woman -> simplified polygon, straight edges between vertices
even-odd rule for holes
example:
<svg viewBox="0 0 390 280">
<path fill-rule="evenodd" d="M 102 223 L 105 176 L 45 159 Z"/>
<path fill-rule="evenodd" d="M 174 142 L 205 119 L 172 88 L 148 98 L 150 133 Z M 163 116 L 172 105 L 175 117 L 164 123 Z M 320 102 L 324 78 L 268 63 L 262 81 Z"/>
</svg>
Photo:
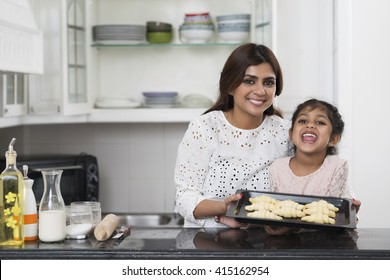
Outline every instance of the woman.
<svg viewBox="0 0 390 280">
<path fill-rule="evenodd" d="M 290 122 L 281 118 L 281 114 L 273 105 L 275 97 L 281 94 L 283 86 L 283 80 L 281 68 L 273 52 L 265 46 L 249 43 L 236 48 L 226 61 L 220 76 L 219 89 L 220 93 L 216 103 L 201 116 L 191 122 L 179 146 L 175 172 L 176 200 L 176 209 L 185 219 L 185 227 L 214 227 L 218 226 L 239 227 L 243 225 L 225 216 L 229 204 L 240 199 L 240 194 L 236 194 L 236 190 L 240 189 L 257 190 L 269 190 L 269 181 L 268 168 L 274 159 L 286 156 L 291 147 L 288 137 Z"/>
</svg>

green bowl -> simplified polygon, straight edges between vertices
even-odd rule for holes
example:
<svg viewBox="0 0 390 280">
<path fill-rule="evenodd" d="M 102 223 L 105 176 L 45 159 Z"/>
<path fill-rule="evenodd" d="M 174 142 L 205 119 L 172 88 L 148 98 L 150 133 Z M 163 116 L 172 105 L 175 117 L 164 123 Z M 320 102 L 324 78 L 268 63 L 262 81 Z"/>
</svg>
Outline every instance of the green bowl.
<svg viewBox="0 0 390 280">
<path fill-rule="evenodd" d="M 163 22 L 152 21 L 148 21 L 146 24 L 147 33 L 148 32 L 168 32 L 172 31 L 172 24 Z"/>
<path fill-rule="evenodd" d="M 169 43 L 172 41 L 172 32 L 147 32 L 146 37 L 147 37 L 147 41 L 150 43 L 156 44 Z"/>
</svg>

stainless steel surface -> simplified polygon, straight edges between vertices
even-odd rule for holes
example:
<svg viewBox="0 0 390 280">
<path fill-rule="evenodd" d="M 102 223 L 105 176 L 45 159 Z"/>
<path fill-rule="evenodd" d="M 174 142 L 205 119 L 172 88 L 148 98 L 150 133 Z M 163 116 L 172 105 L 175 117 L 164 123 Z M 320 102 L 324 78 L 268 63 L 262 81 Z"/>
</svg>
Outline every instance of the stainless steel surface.
<svg viewBox="0 0 390 280">
<path fill-rule="evenodd" d="M 142 227 L 182 227 L 184 223 L 184 219 L 179 214 L 173 213 L 113 213 L 119 217 L 119 226 Z"/>
</svg>

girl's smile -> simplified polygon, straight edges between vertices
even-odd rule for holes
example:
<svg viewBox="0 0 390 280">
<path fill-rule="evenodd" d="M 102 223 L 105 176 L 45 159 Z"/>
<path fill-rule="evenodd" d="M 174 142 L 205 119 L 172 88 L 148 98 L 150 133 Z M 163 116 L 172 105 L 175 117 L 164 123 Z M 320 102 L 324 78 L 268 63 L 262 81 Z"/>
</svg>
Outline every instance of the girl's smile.
<svg viewBox="0 0 390 280">
<path fill-rule="evenodd" d="M 297 149 L 297 153 L 303 152 L 306 153 L 315 153 L 317 152 L 325 154 L 327 148 L 331 141 L 332 131 L 332 125 L 328 117 L 322 108 L 318 108 L 312 109 L 308 108 L 303 110 L 298 116 L 294 124 L 291 134 L 292 141 Z"/>
</svg>

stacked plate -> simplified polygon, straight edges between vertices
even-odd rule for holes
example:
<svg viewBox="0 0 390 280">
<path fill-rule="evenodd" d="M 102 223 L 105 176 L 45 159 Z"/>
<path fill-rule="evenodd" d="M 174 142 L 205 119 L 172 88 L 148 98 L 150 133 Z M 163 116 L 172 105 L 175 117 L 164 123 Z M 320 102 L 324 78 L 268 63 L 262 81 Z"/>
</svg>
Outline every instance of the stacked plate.
<svg viewBox="0 0 390 280">
<path fill-rule="evenodd" d="M 146 26 L 142 25 L 128 24 L 110 24 L 106 25 L 99 25 L 93 26 L 93 41 L 101 43 L 142 43 L 146 41 Z"/>
<path fill-rule="evenodd" d="M 95 103 L 95 107 L 98 108 L 134 108 L 139 107 L 141 106 L 140 102 L 135 101 L 131 99 L 117 98 L 98 98 L 96 102 Z"/>
<path fill-rule="evenodd" d="M 178 105 L 178 93 L 176 92 L 143 92 L 144 100 L 144 105 L 145 107 L 154 108 L 167 108 L 174 107 Z"/>
</svg>

